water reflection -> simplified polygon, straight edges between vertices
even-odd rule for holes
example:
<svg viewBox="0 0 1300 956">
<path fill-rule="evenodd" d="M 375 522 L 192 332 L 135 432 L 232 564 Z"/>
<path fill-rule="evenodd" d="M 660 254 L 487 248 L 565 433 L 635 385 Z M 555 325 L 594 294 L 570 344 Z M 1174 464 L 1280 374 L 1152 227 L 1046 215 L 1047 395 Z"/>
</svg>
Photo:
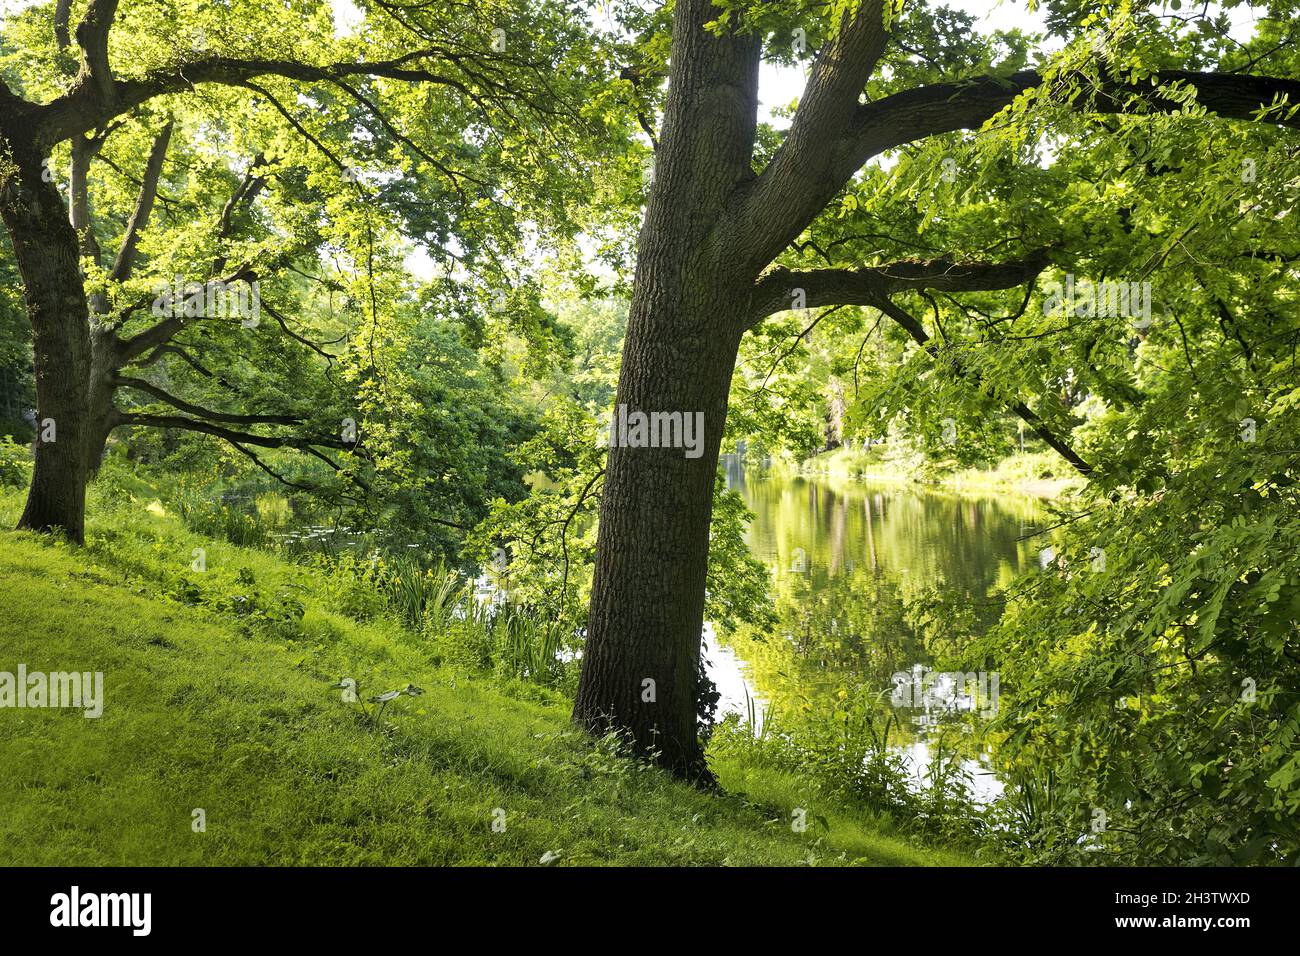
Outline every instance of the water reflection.
<svg viewBox="0 0 1300 956">
<path fill-rule="evenodd" d="M 755 515 L 747 540 L 753 554 L 769 566 L 780 625 L 771 633 L 728 635 L 724 645 L 708 639 L 714 681 L 725 687 L 721 710 L 745 714 L 746 694 L 756 699 L 759 712 L 773 706 L 779 714 L 817 707 L 847 694 L 880 691 L 887 707 L 892 674 L 952 658 L 1000 613 L 999 592 L 1022 570 L 1037 561 L 1037 546 L 1023 537 L 1040 525 L 1045 513 L 1040 502 L 1025 496 L 973 497 L 906 485 L 785 477 L 744 470 L 735 456 L 723 457 L 728 486 L 739 492 Z M 932 732 L 906 711 L 899 713 L 898 745 L 922 775 Z M 980 747 L 972 746 L 971 765 L 981 796 L 989 797 L 1000 787 L 978 762 Z"/>
</svg>

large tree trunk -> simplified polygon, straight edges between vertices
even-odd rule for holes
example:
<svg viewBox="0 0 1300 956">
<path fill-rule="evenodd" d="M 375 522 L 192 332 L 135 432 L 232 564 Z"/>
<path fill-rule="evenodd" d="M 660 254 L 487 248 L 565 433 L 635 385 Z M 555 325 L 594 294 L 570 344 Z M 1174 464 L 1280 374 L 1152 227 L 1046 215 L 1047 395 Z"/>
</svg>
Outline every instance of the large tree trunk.
<svg viewBox="0 0 1300 956">
<path fill-rule="evenodd" d="M 758 38 L 714 37 L 702 28 L 717 13 L 708 0 L 679 0 L 675 11 L 671 81 L 649 203 L 639 242 L 637 267 L 617 399 L 630 412 L 703 413 L 704 441 L 700 457 L 687 458 L 683 448 L 611 447 L 602 498 L 594 580 L 583 668 L 573 717 L 593 732 L 622 731 L 641 754 L 652 754 L 672 772 L 697 780 L 709 778 L 697 736 L 696 701 L 713 486 L 730 385 L 753 277 L 736 257 L 727 201 L 753 176 L 750 167 L 758 67 Z"/>
<path fill-rule="evenodd" d="M 78 544 L 84 537 L 85 486 L 91 471 L 90 459 L 102 448 L 102 439 L 92 452 L 93 437 L 101 431 L 108 414 L 103 408 L 92 414 L 89 383 L 92 379 L 92 341 L 77 238 L 67 216 L 66 206 L 39 152 L 10 135 L 4 136 L 17 169 L 11 170 L 0 196 L 0 206 L 22 279 L 32 328 L 37 411 L 34 473 L 28 499 L 17 527 L 42 531 L 61 531 Z"/>
<path fill-rule="evenodd" d="M 696 698 L 713 487 L 738 337 L 715 335 L 704 319 L 735 305 L 699 281 L 659 287 L 633 304 L 617 401 L 629 410 L 703 412 L 703 454 L 689 459 L 682 448 L 610 448 L 603 494 L 594 581 L 583 670 L 574 716 L 595 733 L 615 728 L 628 733 L 638 752 L 657 754 L 660 763 L 691 779 L 707 776 L 697 738 Z M 667 338 L 662 334 L 667 323 L 674 329 Z"/>
</svg>

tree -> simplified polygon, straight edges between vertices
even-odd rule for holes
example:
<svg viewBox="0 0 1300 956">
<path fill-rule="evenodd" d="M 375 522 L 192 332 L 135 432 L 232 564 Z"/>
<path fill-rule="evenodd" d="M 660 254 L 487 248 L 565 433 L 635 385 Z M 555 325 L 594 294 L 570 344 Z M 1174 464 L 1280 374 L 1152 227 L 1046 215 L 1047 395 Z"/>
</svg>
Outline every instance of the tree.
<svg viewBox="0 0 1300 956">
<path fill-rule="evenodd" d="M 284 338 L 257 351 L 289 347 L 296 362 L 335 358 L 308 333 L 317 322 L 296 323 L 290 304 L 312 302 L 301 285 L 343 294 L 354 316 L 377 325 L 396 290 L 378 274 L 388 240 L 403 234 L 423 240 L 442 254 L 448 271 L 485 298 L 503 298 L 524 222 L 564 235 L 584 175 L 572 144 L 592 130 L 577 91 L 603 81 L 603 60 L 582 15 L 567 5 L 425 4 L 415 10 L 381 3 L 356 36 L 336 36 L 328 2 L 290 8 L 229 0 L 199 6 L 88 0 L 72 31 L 73 3 L 61 1 L 14 17 L 22 57 L 8 56 L 0 93 L 0 207 L 22 283 L 32 334 L 37 416 L 34 473 L 20 527 L 83 537 L 85 489 L 112 430 L 124 426 L 184 429 L 220 438 L 265 468 L 257 450 L 295 448 L 334 469 L 346 469 L 340 457 L 366 444 L 303 394 L 269 408 L 235 388 L 221 390 L 221 408 L 173 393 L 164 380 L 167 368 L 225 385 L 218 360 L 201 361 L 181 334 L 192 331 L 217 343 L 223 361 L 234 361 L 250 344 L 231 335 L 249 316 L 208 315 L 213 290 L 257 297 L 257 287 L 278 282 L 281 298 L 261 302 Z M 91 174 L 100 160 L 136 189 L 121 223 L 92 213 L 118 206 Z M 158 236 L 158 207 L 174 184 L 190 220 L 172 221 Z M 382 405 L 376 367 L 361 367 L 354 388 Z M 323 276 L 322 253 L 351 260 L 342 278 Z M 163 405 L 162 412 L 123 407 L 123 392 Z M 55 151 L 66 150 L 68 199 L 60 193 Z M 375 217 L 378 200 L 398 219 L 395 229 Z M 616 139 L 618 123 L 611 120 L 603 135 Z M 195 156 L 206 142 L 218 158 Z"/>
<path fill-rule="evenodd" d="M 1039 68 L 1023 68 L 1023 50 L 994 67 L 991 53 L 959 39 L 935 51 L 936 36 L 953 37 L 951 13 L 913 9 L 907 17 L 880 0 L 831 3 L 804 93 L 783 136 L 760 129 L 757 119 L 759 69 L 767 35 L 789 36 L 800 16 L 818 33 L 817 5 L 774 10 L 771 5 L 677 0 L 673 13 L 667 92 L 651 190 L 642 227 L 617 403 L 631 411 L 703 414 L 705 438 L 699 458 L 671 448 L 616 441 L 609 450 L 583 669 L 574 715 L 587 728 L 625 730 L 637 748 L 680 775 L 707 780 L 694 711 L 709 542 L 710 494 L 727 412 L 728 391 L 741 337 L 766 316 L 789 308 L 870 305 L 894 321 L 933 359 L 939 350 L 922 323 L 898 303 L 903 294 L 980 292 L 1025 287 L 1053 262 L 1068 265 L 1072 250 L 1049 240 L 1030 246 L 1019 236 L 1006 236 L 1019 253 L 989 260 L 944 253 L 928 258 L 790 268 L 783 261 L 870 159 L 937 137 L 994 125 L 1023 130 L 1026 119 L 1184 112 L 1299 128 L 1300 82 L 1246 72 L 1207 72 L 1164 68 L 1171 56 L 1101 56 L 1082 42 Z M 1016 401 L 1012 409 L 1083 473 L 1093 468 L 1025 402 Z M 1061 3 L 1056 19 L 1089 44 L 1094 20 Z M 977 374 L 954 360 L 969 386 L 982 387 Z M 1194 63 L 1203 54 L 1182 51 Z"/>
</svg>

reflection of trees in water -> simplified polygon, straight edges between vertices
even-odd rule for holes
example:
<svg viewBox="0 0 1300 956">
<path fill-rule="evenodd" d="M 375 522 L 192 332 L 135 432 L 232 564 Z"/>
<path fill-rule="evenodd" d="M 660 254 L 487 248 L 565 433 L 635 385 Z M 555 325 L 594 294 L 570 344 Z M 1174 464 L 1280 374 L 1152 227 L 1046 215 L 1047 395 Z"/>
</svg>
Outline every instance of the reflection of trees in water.
<svg viewBox="0 0 1300 956">
<path fill-rule="evenodd" d="M 816 567 L 807 574 L 788 573 L 778 577 L 774 589 L 779 625 L 761 641 L 744 632 L 733 639 L 739 653 L 750 663 L 757 690 L 783 712 L 841 689 L 852 690 L 864 685 L 883 690 L 896 670 L 905 669 L 925 655 L 923 640 L 909 622 L 899 584 L 867 567 L 832 577 Z"/>
<path fill-rule="evenodd" d="M 744 487 L 745 499 L 757 517 L 751 532 L 751 546 L 758 557 L 788 569 L 797 549 L 804 551 L 811 563 L 839 576 L 861 565 L 882 569 L 908 587 L 898 576 L 908 575 L 914 593 L 924 586 L 962 586 L 980 595 L 999 581 L 998 564 L 1004 560 L 1017 567 L 1029 558 L 1032 545 L 1017 540 L 1025 526 L 1035 524 L 1041 512 L 1031 501 L 971 499 L 900 489 L 883 490 L 859 484 L 804 481 L 751 480 Z"/>
<path fill-rule="evenodd" d="M 742 490 L 756 518 L 751 531 L 751 549 L 774 568 L 772 591 L 780 623 L 767 635 L 740 633 L 731 638 L 739 654 L 749 663 L 756 690 L 782 713 L 792 714 L 841 694 L 881 691 L 885 707 L 893 673 L 955 653 L 963 640 L 983 631 L 999 614 L 998 591 L 1022 565 L 1033 559 L 1033 544 L 1017 540 L 1042 515 L 1038 504 L 1023 499 L 978 499 L 845 482 L 754 480 L 752 476 Z"/>
</svg>

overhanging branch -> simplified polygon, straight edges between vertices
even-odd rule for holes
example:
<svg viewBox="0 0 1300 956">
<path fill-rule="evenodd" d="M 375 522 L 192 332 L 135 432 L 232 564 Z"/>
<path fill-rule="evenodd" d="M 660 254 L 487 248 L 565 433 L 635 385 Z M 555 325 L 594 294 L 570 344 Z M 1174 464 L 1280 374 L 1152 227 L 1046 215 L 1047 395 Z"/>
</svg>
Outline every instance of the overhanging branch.
<svg viewBox="0 0 1300 956">
<path fill-rule="evenodd" d="M 191 403 L 172 395 L 161 388 L 145 380 L 117 375 L 111 382 L 116 386 L 129 388 L 146 393 L 186 413 L 214 421 L 246 425 L 263 424 L 298 425 L 304 420 L 301 416 L 281 415 L 249 415 L 219 412 Z"/>
<path fill-rule="evenodd" d="M 894 94 L 858 107 L 854 131 L 848 143 L 838 178 L 844 183 L 866 160 L 888 149 L 944 133 L 978 128 L 1026 91 L 1040 87 L 1044 79 L 1038 70 L 1023 70 L 1006 77 L 987 77 L 954 83 L 939 83 Z M 1272 105 L 1278 97 L 1287 97 L 1291 105 L 1300 104 L 1300 80 L 1224 73 L 1163 70 L 1139 84 L 1104 79 L 1099 86 L 1092 86 L 1092 79 L 1078 75 L 1059 78 L 1061 83 L 1080 82 L 1092 91 L 1069 104 L 1074 111 L 1099 113 L 1176 112 L 1184 108 L 1183 102 L 1158 91 L 1160 87 L 1177 83 L 1193 86 L 1197 92 L 1196 101 L 1211 113 L 1223 119 L 1255 120 L 1257 112 Z M 1300 116 L 1271 115 L 1265 121 L 1300 130 Z"/>
<path fill-rule="evenodd" d="M 338 439 L 319 437 L 308 437 L 277 435 L 261 435 L 233 430 L 208 421 L 180 416 L 169 416 L 135 413 L 122 413 L 117 420 L 119 424 L 179 429 L 208 434 L 230 441 L 267 448 L 288 448 L 314 452 L 316 448 L 326 447 L 352 451 L 353 446 Z"/>
<path fill-rule="evenodd" d="M 752 291 L 749 327 L 774 313 L 801 307 L 813 308 L 831 305 L 877 306 L 880 299 L 899 292 L 927 290 L 951 292 L 992 291 L 1014 288 L 1031 281 L 1049 264 L 1046 250 L 1040 250 L 1022 259 L 1006 262 L 955 262 L 945 259 L 900 261 L 879 266 L 848 269 L 791 270 L 784 267 L 771 269 L 759 278 Z"/>
</svg>

